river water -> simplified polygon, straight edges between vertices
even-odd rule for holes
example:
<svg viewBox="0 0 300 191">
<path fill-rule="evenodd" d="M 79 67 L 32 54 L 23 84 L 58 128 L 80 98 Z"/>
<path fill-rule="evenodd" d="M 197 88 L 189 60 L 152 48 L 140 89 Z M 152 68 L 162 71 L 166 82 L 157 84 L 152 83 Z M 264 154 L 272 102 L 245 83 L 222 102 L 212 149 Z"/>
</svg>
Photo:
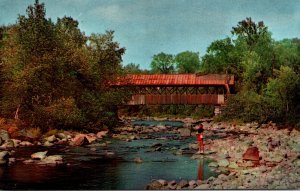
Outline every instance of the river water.
<svg viewBox="0 0 300 191">
<path fill-rule="evenodd" d="M 177 155 L 173 154 L 179 149 L 187 148 L 189 143 L 196 141 L 194 137 L 182 140 L 178 139 L 178 135 L 165 133 L 152 133 L 149 139 L 134 140 L 130 142 L 110 139 L 105 139 L 101 142 L 110 141 L 107 147 L 95 146 L 96 151 L 91 150 L 90 147 L 80 147 L 58 146 L 49 148 L 41 147 L 34 147 L 20 148 L 16 149 L 14 155 L 18 159 L 14 165 L 0 168 L 0 189 L 99 189 L 144 189 L 146 185 L 154 179 L 176 180 L 178 181 L 182 179 L 189 180 L 206 179 L 212 176 L 216 176 L 216 174 L 210 170 L 207 165 L 210 161 L 205 158 L 198 160 L 194 160 L 190 159 L 192 154 Z M 42 166 L 34 164 L 24 164 L 22 161 L 30 158 L 31 153 L 48 150 L 48 155 L 57 154 L 62 154 L 66 164 L 57 166 Z M 157 125 L 157 123 L 178 126 L 183 124 L 179 122 L 136 121 L 132 123 L 147 125 Z M 161 150 L 156 152 L 152 146 L 155 144 L 161 144 Z M 104 152 L 115 152 L 115 157 L 104 156 Z M 139 157 L 145 162 L 141 163 L 135 163 L 133 159 Z M 167 137 L 170 139 L 161 139 L 161 137 Z"/>
</svg>

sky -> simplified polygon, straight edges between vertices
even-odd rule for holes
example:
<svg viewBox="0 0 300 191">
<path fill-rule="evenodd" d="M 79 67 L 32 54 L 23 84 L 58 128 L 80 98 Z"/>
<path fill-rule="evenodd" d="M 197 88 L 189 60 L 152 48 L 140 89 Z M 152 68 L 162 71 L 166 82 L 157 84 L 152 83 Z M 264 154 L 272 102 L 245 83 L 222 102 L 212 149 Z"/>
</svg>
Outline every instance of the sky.
<svg viewBox="0 0 300 191">
<path fill-rule="evenodd" d="M 40 0 L 40 2 L 44 2 L 46 7 L 46 17 L 56 21 L 57 17 L 70 16 L 79 21 L 79 27 L 85 34 L 98 33 L 103 34 L 107 30 L 111 30 L 115 31 L 115 40 L 120 43 L 120 47 L 125 47 L 126 51 L 123 57 L 123 65 L 131 63 L 139 64 L 141 69 L 149 69 L 153 55 L 163 52 L 175 55 L 183 51 L 187 51 L 199 52 L 201 57 L 205 54 L 207 48 L 213 41 L 232 36 L 230 30 L 246 17 L 250 17 L 256 22 L 263 21 L 272 33 L 272 37 L 277 40 L 288 38 L 300 37 L 300 0 Z M 15 24 L 19 15 L 25 15 L 27 6 L 34 3 L 34 0 L 0 0 L 0 25 Z"/>
</svg>

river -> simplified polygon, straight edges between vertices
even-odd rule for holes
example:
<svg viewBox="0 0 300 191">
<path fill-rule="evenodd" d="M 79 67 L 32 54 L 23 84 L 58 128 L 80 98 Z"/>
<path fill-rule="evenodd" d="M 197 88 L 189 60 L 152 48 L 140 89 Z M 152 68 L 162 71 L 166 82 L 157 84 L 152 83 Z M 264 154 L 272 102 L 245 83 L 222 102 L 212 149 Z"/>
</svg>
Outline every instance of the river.
<svg viewBox="0 0 300 191">
<path fill-rule="evenodd" d="M 0 189 L 99 189 L 144 189 L 146 185 L 154 179 L 177 180 L 190 180 L 205 179 L 217 175 L 208 167 L 209 159 L 191 160 L 192 153 L 181 155 L 174 155 L 177 150 L 187 148 L 189 143 L 195 142 L 194 136 L 183 140 L 178 139 L 179 134 L 163 133 L 152 133 L 148 139 L 140 139 L 129 142 L 107 138 L 100 142 L 111 142 L 107 147 L 95 146 L 96 151 L 87 146 L 83 147 L 55 146 L 50 148 L 40 147 L 28 147 L 15 149 L 14 155 L 17 159 L 16 163 L 10 166 L 0 168 Z M 42 166 L 34 164 L 24 164 L 23 159 L 29 159 L 31 153 L 48 150 L 49 155 L 56 154 L 62 154 L 66 164 L 57 166 Z M 163 121 L 159 122 L 155 121 L 134 121 L 133 124 L 150 125 L 156 125 L 159 123 L 163 125 L 177 126 L 181 126 L 182 122 L 177 122 Z M 103 153 L 111 151 L 115 153 L 115 157 L 105 157 Z M 160 149 L 156 152 L 152 146 L 155 144 L 161 144 Z M 138 156 L 144 161 L 140 163 L 133 162 Z M 168 137 L 168 139 L 161 139 L 161 137 Z"/>
</svg>

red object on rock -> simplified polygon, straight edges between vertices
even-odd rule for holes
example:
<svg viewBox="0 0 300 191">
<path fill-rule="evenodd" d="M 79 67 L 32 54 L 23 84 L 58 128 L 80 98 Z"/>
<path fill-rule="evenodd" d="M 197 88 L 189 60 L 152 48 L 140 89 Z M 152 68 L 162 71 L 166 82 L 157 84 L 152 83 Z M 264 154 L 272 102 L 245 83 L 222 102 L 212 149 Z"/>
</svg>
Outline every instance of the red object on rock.
<svg viewBox="0 0 300 191">
<path fill-rule="evenodd" d="M 257 147 L 249 147 L 245 153 L 243 154 L 243 158 L 244 160 L 259 161 L 259 151 Z"/>
</svg>

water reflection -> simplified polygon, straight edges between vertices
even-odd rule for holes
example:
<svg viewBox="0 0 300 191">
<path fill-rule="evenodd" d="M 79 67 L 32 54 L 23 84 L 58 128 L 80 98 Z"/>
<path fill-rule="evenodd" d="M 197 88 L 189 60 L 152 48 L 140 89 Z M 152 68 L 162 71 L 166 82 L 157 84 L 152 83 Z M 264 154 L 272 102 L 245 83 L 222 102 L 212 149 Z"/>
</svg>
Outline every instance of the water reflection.
<svg viewBox="0 0 300 191">
<path fill-rule="evenodd" d="M 198 169 L 198 173 L 197 180 L 202 180 L 200 181 L 204 180 L 204 159 L 202 158 L 200 159 L 199 160 Z"/>
</svg>

